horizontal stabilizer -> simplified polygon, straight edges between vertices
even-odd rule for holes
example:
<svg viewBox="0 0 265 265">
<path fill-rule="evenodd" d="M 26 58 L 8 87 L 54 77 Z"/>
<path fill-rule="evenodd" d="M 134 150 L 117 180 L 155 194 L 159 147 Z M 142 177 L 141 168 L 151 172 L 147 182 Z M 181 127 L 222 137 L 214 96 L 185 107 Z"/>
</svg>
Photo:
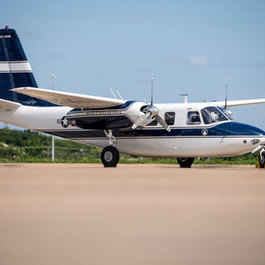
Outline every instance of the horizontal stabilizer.
<svg viewBox="0 0 265 265">
<path fill-rule="evenodd" d="M 2 99 L 0 99 L 0 108 L 1 110 L 5 109 L 3 110 L 10 109 L 15 109 L 21 106 L 21 104 L 19 103 L 14 102 Z"/>
<path fill-rule="evenodd" d="M 238 106 L 249 105 L 256 104 L 265 103 L 265 98 L 261 99 L 257 99 L 243 100 L 239 100 L 227 101 L 227 107 L 233 107 Z M 225 101 L 222 101 L 218 102 L 214 102 L 214 105 L 218 106 L 225 107 Z"/>
<path fill-rule="evenodd" d="M 126 101 L 124 100 L 108 98 L 92 96 L 73 93 L 62 92 L 51 90 L 42 89 L 30 87 L 22 87 L 18 88 L 12 89 L 12 91 L 26 95 L 36 98 L 48 101 L 56 104 L 80 109 L 85 108 L 83 109 L 96 108 L 103 108 L 116 106 L 124 104 Z"/>
</svg>

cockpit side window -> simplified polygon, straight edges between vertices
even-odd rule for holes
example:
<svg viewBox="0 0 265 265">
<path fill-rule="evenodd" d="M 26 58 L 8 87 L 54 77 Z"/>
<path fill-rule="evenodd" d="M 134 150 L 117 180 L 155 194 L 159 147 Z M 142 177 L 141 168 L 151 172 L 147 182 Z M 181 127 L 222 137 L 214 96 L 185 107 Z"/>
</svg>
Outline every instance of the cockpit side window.
<svg viewBox="0 0 265 265">
<path fill-rule="evenodd" d="M 187 114 L 187 125 L 197 125 L 201 124 L 201 122 L 200 115 L 198 111 L 189 111 Z"/>
<path fill-rule="evenodd" d="M 166 112 L 165 115 L 165 121 L 167 125 L 174 125 L 175 119 L 175 112 Z"/>
<path fill-rule="evenodd" d="M 228 120 L 225 116 L 220 110 L 215 107 L 207 107 L 201 110 L 201 111 L 203 119 L 205 124 L 209 124 L 219 122 Z"/>
</svg>

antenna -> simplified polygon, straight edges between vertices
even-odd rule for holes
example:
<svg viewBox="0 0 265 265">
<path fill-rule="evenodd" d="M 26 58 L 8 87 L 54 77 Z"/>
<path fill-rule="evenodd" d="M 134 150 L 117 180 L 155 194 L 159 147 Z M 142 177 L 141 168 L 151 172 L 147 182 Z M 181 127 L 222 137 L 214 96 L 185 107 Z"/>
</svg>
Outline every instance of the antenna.
<svg viewBox="0 0 265 265">
<path fill-rule="evenodd" d="M 121 95 L 117 89 L 116 91 L 121 100 L 123 99 Z"/>
<path fill-rule="evenodd" d="M 51 75 L 52 79 L 52 90 L 55 90 L 55 81 L 56 75 L 54 74 Z"/>
<path fill-rule="evenodd" d="M 227 107 L 227 96 L 228 98 L 227 94 L 228 80 L 227 76 L 225 79 L 226 88 L 225 93 L 225 105 L 224 109 L 228 108 Z"/>
<path fill-rule="evenodd" d="M 112 89 L 110 88 L 109 87 L 110 91 L 115 99 L 117 99 L 117 98 Z"/>
<path fill-rule="evenodd" d="M 152 74 L 151 83 L 151 105 L 153 105 L 153 86 L 154 74 Z"/>
<path fill-rule="evenodd" d="M 179 96 L 183 96 L 184 98 L 184 103 L 188 103 L 188 94 L 184 93 L 185 94 L 179 94 Z"/>
</svg>

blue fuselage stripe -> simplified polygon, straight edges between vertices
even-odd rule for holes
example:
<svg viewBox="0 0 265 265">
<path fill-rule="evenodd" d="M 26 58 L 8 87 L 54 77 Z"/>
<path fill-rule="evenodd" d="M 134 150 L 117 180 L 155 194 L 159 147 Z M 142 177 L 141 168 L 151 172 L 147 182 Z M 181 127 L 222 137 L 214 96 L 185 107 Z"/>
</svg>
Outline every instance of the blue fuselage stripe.
<svg viewBox="0 0 265 265">
<path fill-rule="evenodd" d="M 132 130 L 113 130 L 113 135 L 118 138 L 153 138 L 164 137 L 168 138 L 181 137 L 209 137 L 213 138 L 218 137 L 234 137 L 259 136 L 263 137 L 265 134 L 265 132 L 258 128 L 249 125 L 233 122 L 227 122 L 208 128 L 204 127 L 198 128 L 174 128 L 169 132 L 164 129 L 154 129 Z M 97 138 L 106 137 L 106 136 L 103 130 L 71 130 L 64 129 L 60 130 L 43 130 L 47 133 L 54 134 L 61 137 L 78 139 L 79 138 Z"/>
</svg>

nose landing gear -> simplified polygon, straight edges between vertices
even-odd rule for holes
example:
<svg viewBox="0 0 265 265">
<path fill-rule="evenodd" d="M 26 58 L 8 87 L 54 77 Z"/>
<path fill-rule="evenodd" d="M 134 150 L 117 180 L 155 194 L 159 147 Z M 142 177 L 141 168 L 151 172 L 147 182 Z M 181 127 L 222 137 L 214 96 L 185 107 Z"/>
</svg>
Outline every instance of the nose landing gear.
<svg viewBox="0 0 265 265">
<path fill-rule="evenodd" d="M 260 168 L 264 168 L 265 160 L 265 147 L 263 147 L 260 152 L 259 155 L 259 160 Z"/>
<path fill-rule="evenodd" d="M 177 158 L 177 160 L 181 168 L 191 168 L 192 163 L 193 165 L 194 159 L 195 158 Z"/>
</svg>

